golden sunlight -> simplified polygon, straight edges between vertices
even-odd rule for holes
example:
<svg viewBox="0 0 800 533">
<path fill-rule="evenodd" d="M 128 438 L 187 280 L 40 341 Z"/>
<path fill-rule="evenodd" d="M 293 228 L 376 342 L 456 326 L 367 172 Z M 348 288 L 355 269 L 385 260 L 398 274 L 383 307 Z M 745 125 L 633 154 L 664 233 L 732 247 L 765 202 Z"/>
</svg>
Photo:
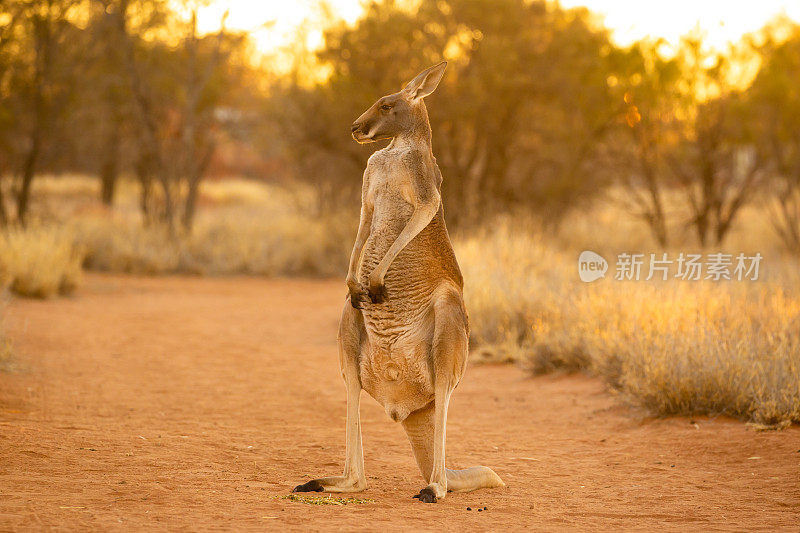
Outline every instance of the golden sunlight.
<svg viewBox="0 0 800 533">
<path fill-rule="evenodd" d="M 601 16 L 616 42 L 624 46 L 644 37 L 662 38 L 671 44 L 677 44 L 682 35 L 698 30 L 703 34 L 707 45 L 721 51 L 747 33 L 756 31 L 771 19 L 782 14 L 800 22 L 800 2 L 793 0 L 761 0 L 757 2 L 732 2 L 728 0 L 675 0 L 668 2 L 621 0 L 559 0 L 565 8 L 584 7 Z M 270 53 L 297 40 L 299 28 L 306 24 L 303 44 L 312 50 L 322 44 L 322 28 L 332 20 L 341 19 L 349 23 L 354 22 L 363 12 L 363 0 L 310 0 L 262 2 L 247 0 L 213 0 L 198 14 L 198 22 L 201 32 L 212 32 L 218 30 L 224 14 L 228 12 L 226 26 L 231 29 L 249 31 L 253 37 L 257 48 L 261 53 Z"/>
<path fill-rule="evenodd" d="M 357 0 L 328 0 L 324 2 L 316 0 L 267 1 L 239 0 L 214 0 L 198 11 L 198 27 L 201 32 L 210 33 L 218 30 L 227 11 L 226 27 L 230 29 L 248 31 L 252 37 L 258 50 L 263 53 L 272 53 L 281 47 L 295 42 L 302 26 L 308 24 L 304 37 L 304 45 L 310 49 L 318 48 L 322 43 L 322 28 L 332 19 L 342 19 L 351 24 L 363 13 L 361 3 Z"/>
<path fill-rule="evenodd" d="M 737 41 L 745 34 L 757 31 L 773 18 L 782 14 L 800 22 L 800 3 L 795 0 L 770 0 L 748 1 L 713 0 L 673 0 L 669 2 L 646 0 L 561 0 L 560 4 L 567 8 L 583 6 L 604 17 L 605 25 L 612 30 L 612 37 L 620 45 L 625 46 L 645 37 L 662 38 L 674 45 L 678 43 L 682 35 L 699 30 L 708 46 L 719 51 L 725 51 L 729 44 Z"/>
</svg>

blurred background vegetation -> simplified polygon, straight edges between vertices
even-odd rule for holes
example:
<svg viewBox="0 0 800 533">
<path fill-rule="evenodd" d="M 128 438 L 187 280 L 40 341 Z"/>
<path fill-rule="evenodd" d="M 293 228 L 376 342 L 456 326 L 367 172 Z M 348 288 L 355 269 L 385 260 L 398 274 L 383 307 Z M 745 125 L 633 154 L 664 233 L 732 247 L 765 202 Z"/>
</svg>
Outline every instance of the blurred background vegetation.
<svg viewBox="0 0 800 533">
<path fill-rule="evenodd" d="M 621 48 L 588 9 L 564 9 L 554 2 L 515 0 L 449 0 L 406 3 L 386 1 L 366 4 L 362 17 L 350 25 L 330 17 L 319 49 L 308 50 L 301 32 L 291 50 L 291 66 L 279 69 L 265 56 L 257 57 L 249 34 L 225 29 L 201 35 L 196 28 L 199 4 L 146 0 L 6 0 L 2 3 L 0 45 L 0 225 L 39 218 L 31 199 L 37 175 L 75 173 L 97 178 L 103 204 L 114 206 L 121 180 L 136 180 L 141 223 L 162 225 L 173 235 L 191 232 L 197 218 L 200 183 L 207 178 L 244 177 L 287 186 L 302 182 L 317 192 L 312 208 L 322 216 L 357 204 L 360 174 L 373 147 L 356 145 L 346 136 L 347 125 L 378 96 L 398 90 L 416 72 L 444 57 L 450 61 L 447 75 L 430 108 L 437 159 L 446 178 L 442 187 L 450 226 L 459 229 L 485 223 L 497 214 L 519 211 L 555 229 L 573 212 L 610 195 L 624 212 L 639 218 L 661 246 L 679 240 L 704 246 L 723 243 L 746 205 L 763 199 L 769 222 L 786 249 L 800 253 L 800 96 L 800 28 L 789 19 L 781 17 L 722 52 L 705 46 L 699 30 L 684 37 L 678 46 L 651 37 Z M 680 200 L 676 205 L 665 205 L 672 190 Z"/>
<path fill-rule="evenodd" d="M 323 37 L 318 47 L 309 47 L 305 25 L 280 53 L 258 51 L 251 33 L 228 28 L 224 14 L 216 31 L 199 31 L 198 14 L 208 2 L 149 0 L 1 0 L 0 5 L 0 284 L 21 295 L 42 297 L 73 292 L 84 269 L 147 274 L 343 275 L 357 224 L 361 173 L 375 145 L 359 146 L 349 137 L 349 124 L 379 96 L 399 90 L 418 71 L 445 58 L 449 61 L 446 77 L 428 103 L 446 216 L 466 278 L 466 294 L 473 324 L 472 345 L 478 359 L 521 361 L 537 372 L 582 369 L 605 377 L 611 386 L 658 413 L 728 413 L 772 428 L 800 420 L 800 102 L 800 24 L 781 16 L 724 50 L 708 46 L 699 28 L 676 43 L 650 36 L 622 47 L 594 13 L 539 0 L 366 1 L 361 16 L 348 24 L 322 3 Z M 664 282 L 579 284 L 574 268 L 582 249 L 600 252 L 725 249 L 766 255 L 763 279 L 753 284 Z"/>
</svg>

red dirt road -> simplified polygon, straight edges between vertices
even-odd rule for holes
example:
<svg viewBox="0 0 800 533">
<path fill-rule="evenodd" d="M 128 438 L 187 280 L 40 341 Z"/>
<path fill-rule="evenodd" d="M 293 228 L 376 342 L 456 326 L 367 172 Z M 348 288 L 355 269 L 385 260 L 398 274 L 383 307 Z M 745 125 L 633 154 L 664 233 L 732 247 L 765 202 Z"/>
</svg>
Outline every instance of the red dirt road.
<svg viewBox="0 0 800 533">
<path fill-rule="evenodd" d="M 443 527 L 470 530 L 537 529 L 796 530 L 800 527 L 800 428 L 758 434 L 737 421 L 700 419 L 696 427 L 686 419 L 650 420 L 620 405 L 599 381 L 583 377 L 531 378 L 513 366 L 471 366 L 453 398 L 448 429 L 448 458 L 451 466 L 489 465 L 509 484 L 507 488 L 452 495 L 432 506 L 411 498 L 423 485 L 404 433 L 367 395 L 361 404 L 368 489 L 357 497 L 376 500 L 365 505 L 315 506 L 275 498 L 312 476 L 341 473 L 344 455 L 345 394 L 338 368 L 335 334 L 344 294 L 342 283 L 328 281 L 170 278 L 148 279 L 91 275 L 75 298 L 41 302 L 16 300 L 7 309 L 6 327 L 24 369 L 0 376 L 0 530 L 285 529 L 324 530 L 431 530 Z"/>
</svg>

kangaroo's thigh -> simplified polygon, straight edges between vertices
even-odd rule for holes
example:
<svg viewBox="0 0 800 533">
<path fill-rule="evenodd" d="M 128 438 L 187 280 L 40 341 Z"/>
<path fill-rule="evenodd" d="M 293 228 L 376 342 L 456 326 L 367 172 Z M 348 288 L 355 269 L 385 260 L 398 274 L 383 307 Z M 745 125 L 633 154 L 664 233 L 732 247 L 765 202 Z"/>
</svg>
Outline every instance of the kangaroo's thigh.
<svg viewBox="0 0 800 533">
<path fill-rule="evenodd" d="M 428 427 L 416 433 L 424 434 L 423 438 L 432 440 L 431 444 L 415 446 L 415 455 L 424 475 L 430 467 L 429 483 L 415 496 L 424 502 L 433 503 L 445 497 L 448 487 L 445 450 L 447 411 L 451 393 L 462 377 L 466 367 L 468 348 L 468 327 L 466 313 L 460 291 L 454 285 L 445 282 L 435 291 L 433 303 L 433 334 L 430 357 L 432 368 L 435 393 L 432 417 L 432 429 L 430 425 L 430 417 L 426 419 Z M 409 432 L 413 447 L 419 437 Z"/>
<path fill-rule="evenodd" d="M 355 378 L 360 385 L 360 361 L 363 347 L 366 340 L 366 331 L 362 311 L 351 306 L 349 296 L 345 302 L 340 321 L 338 335 L 340 367 L 342 375 L 346 382 L 350 378 Z"/>
<path fill-rule="evenodd" d="M 433 316 L 434 320 L 433 335 L 431 345 L 431 358 L 433 369 L 433 377 L 436 388 L 444 387 L 452 390 L 458 383 L 465 372 L 468 355 L 468 321 L 466 311 L 461 293 L 452 283 L 444 282 L 436 291 L 433 303 Z"/>
</svg>

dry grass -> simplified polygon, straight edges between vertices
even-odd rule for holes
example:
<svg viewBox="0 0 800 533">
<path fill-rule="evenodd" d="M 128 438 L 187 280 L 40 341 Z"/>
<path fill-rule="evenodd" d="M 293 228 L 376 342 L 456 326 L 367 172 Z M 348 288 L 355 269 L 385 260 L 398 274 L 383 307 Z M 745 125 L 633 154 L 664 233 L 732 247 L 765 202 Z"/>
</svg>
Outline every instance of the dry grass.
<svg viewBox="0 0 800 533">
<path fill-rule="evenodd" d="M 202 217 L 191 235 L 172 238 L 160 227 L 144 228 L 138 221 L 127 218 L 96 215 L 79 219 L 72 225 L 76 240 L 86 251 L 85 267 L 94 270 L 147 274 L 183 273 L 209 275 L 225 275 L 238 274 L 280 276 L 330 276 L 340 274 L 345 267 L 352 228 L 338 219 L 316 220 L 294 214 L 275 217 L 257 208 L 242 208 L 235 209 L 217 209 L 215 217 Z"/>
<path fill-rule="evenodd" d="M 537 373 L 582 370 L 602 377 L 626 397 L 658 414 L 724 414 L 770 426 L 783 426 L 791 421 L 800 422 L 800 288 L 795 263 L 766 265 L 765 280 L 756 282 L 614 281 L 612 271 L 605 279 L 586 285 L 577 277 L 577 250 L 569 254 L 542 239 L 504 228 L 492 235 L 466 239 L 456 248 L 467 281 L 466 296 L 472 324 L 472 341 L 477 359 L 518 361 Z"/>
<path fill-rule="evenodd" d="M 205 183 L 201 186 L 198 217 L 192 234 L 172 237 L 160 226 L 145 227 L 138 212 L 136 184 L 124 180 L 120 185 L 113 213 L 99 206 L 97 181 L 75 175 L 62 178 L 42 177 L 35 181 L 34 195 L 38 219 L 54 221 L 69 228 L 77 245 L 86 252 L 84 267 L 94 270 L 153 275 L 164 274 L 301 276 L 338 276 L 346 269 L 350 248 L 357 226 L 357 213 L 320 217 L 314 215 L 314 191 L 299 186 L 292 190 L 245 180 L 230 180 Z"/>
<path fill-rule="evenodd" d="M 23 296 L 42 298 L 68 294 L 75 290 L 80 280 L 83 253 L 75 245 L 71 234 L 67 231 L 54 226 L 32 226 L 25 229 L 19 228 L 9 228 L 0 234 L 0 284 L 9 286 L 14 293 Z"/>
</svg>

